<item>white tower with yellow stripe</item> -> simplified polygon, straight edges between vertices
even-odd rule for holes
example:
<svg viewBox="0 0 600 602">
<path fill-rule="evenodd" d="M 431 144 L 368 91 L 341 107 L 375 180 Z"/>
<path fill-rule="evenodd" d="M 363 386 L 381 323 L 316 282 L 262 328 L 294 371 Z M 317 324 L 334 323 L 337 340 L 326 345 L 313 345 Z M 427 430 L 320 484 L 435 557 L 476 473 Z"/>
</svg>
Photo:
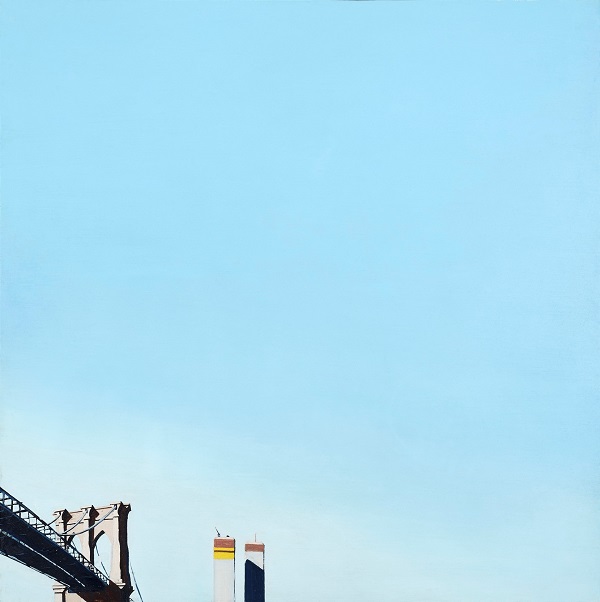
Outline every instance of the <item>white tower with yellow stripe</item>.
<svg viewBox="0 0 600 602">
<path fill-rule="evenodd" d="M 235 602 L 235 539 L 228 537 L 218 537 L 214 539 L 214 602 Z"/>
</svg>

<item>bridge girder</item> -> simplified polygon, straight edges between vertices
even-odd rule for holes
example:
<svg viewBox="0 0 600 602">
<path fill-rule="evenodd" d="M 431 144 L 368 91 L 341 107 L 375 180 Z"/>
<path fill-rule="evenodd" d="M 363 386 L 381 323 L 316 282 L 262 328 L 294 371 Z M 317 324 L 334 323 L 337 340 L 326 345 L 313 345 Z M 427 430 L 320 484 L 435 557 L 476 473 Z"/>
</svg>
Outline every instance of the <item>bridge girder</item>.
<svg viewBox="0 0 600 602">
<path fill-rule="evenodd" d="M 110 581 L 92 564 L 51 527 L 15 498 L 0 487 L 0 553 L 32 568 L 65 585 L 72 592 L 96 592 L 104 590 Z"/>
</svg>

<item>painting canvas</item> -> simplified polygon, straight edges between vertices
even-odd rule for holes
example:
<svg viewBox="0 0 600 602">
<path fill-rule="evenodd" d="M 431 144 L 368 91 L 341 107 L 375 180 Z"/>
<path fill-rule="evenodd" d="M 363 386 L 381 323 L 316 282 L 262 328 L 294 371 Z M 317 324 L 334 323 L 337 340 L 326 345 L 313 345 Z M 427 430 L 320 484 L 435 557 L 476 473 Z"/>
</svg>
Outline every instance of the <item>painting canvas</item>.
<svg viewBox="0 0 600 602">
<path fill-rule="evenodd" d="M 599 437 L 599 87 L 600 15 L 597 2 L 178 0 L 4 0 L 2 4 L 1 81 L 2 388 L 0 412 L 0 599 L 4 602 L 143 601 L 254 602 L 598 602 L 600 596 Z"/>
</svg>

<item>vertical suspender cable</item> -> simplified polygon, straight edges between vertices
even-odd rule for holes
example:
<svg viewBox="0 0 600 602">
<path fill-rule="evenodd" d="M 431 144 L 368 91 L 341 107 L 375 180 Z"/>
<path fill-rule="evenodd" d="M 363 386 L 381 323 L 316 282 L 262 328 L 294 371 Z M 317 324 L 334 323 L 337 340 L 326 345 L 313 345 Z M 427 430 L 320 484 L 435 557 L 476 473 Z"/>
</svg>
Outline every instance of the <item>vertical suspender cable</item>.
<svg viewBox="0 0 600 602">
<path fill-rule="evenodd" d="M 130 565 L 134 583 L 135 587 L 140 598 L 141 602 L 143 602 L 143 598 L 139 589 L 135 575 L 132 563 L 130 558 Z"/>
</svg>

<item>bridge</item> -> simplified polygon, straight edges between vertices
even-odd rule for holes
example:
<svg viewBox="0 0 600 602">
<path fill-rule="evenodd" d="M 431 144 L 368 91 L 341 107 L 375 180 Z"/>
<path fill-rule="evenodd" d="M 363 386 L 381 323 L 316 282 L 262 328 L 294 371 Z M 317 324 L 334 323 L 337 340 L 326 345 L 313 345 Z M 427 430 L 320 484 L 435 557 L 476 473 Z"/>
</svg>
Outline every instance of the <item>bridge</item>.
<svg viewBox="0 0 600 602">
<path fill-rule="evenodd" d="M 88 602 L 127 602 L 133 590 L 129 573 L 129 556 L 127 542 L 127 517 L 131 507 L 121 502 L 98 508 L 88 506 L 75 511 L 59 510 L 54 513 L 55 517 L 51 524 L 47 523 L 4 489 L 0 488 L 0 553 L 53 579 L 54 583 L 55 602 L 72 602 L 84 600 Z M 98 539 L 104 535 L 110 540 L 112 552 L 109 571 L 101 571 L 94 563 Z M 73 539 L 79 537 L 82 553 L 76 548 Z"/>
</svg>

